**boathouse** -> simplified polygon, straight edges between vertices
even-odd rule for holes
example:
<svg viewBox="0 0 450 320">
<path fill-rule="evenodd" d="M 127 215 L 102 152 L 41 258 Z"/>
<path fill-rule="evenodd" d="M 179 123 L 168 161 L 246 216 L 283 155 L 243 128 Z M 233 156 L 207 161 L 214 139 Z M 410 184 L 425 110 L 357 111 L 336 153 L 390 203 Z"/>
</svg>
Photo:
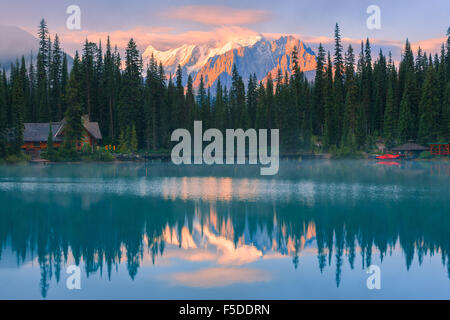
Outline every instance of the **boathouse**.
<svg viewBox="0 0 450 320">
<path fill-rule="evenodd" d="M 400 154 L 412 156 L 416 156 L 422 152 L 424 151 L 428 151 L 430 149 L 428 148 L 415 143 L 414 142 L 413 140 L 409 140 L 408 143 L 399 146 L 391 149 L 391 150 Z"/>
<path fill-rule="evenodd" d="M 446 155 L 450 155 L 450 144 L 448 143 L 440 142 L 442 143 L 429 143 L 430 147 L 430 153 L 433 155 L 437 155 L 441 156 Z"/>
<path fill-rule="evenodd" d="M 24 123 L 24 142 L 22 149 L 29 153 L 38 152 L 46 149 L 50 126 L 52 131 L 54 147 L 57 148 L 61 146 L 64 140 L 64 130 L 66 123 L 65 118 L 62 121 L 49 123 Z M 88 116 L 83 116 L 82 123 L 83 121 L 83 131 L 82 136 L 77 145 L 77 149 L 79 150 L 87 145 L 92 148 L 97 145 L 102 138 L 98 123 L 89 121 Z"/>
</svg>

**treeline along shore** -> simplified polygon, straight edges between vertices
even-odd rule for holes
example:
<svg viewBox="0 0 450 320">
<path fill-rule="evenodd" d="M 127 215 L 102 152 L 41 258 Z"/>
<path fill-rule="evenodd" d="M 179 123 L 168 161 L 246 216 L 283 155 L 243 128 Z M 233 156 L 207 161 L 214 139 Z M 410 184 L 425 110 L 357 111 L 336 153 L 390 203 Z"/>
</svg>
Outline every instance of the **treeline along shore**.
<svg viewBox="0 0 450 320">
<path fill-rule="evenodd" d="M 76 157 L 79 152 L 76 147 L 82 131 L 82 116 L 87 115 L 90 121 L 98 122 L 103 137 L 102 144 L 117 146 L 116 151 L 122 153 L 144 151 L 168 151 L 174 145 L 170 140 L 171 132 L 178 128 L 192 129 L 194 120 L 201 120 L 204 128 L 216 128 L 223 131 L 228 128 L 280 129 L 280 152 L 286 154 L 327 152 L 344 155 L 373 150 L 376 141 L 382 140 L 388 148 L 412 139 L 422 143 L 448 141 L 450 134 L 450 27 L 439 54 L 432 55 L 420 49 L 414 54 L 408 39 L 405 44 L 399 65 L 394 64 L 391 54 L 380 51 L 373 62 L 370 40 L 361 41 L 361 48 L 343 47 L 340 29 L 337 23 L 334 32 L 335 39 L 334 52 L 327 52 L 320 44 L 316 57 L 317 67 L 314 81 L 308 81 L 299 66 L 297 50 L 292 51 L 291 73 L 279 71 L 275 79 L 268 75 L 266 82 L 258 81 L 256 74 L 244 80 L 233 66 L 231 87 L 227 88 L 218 81 L 215 92 L 206 87 L 202 78 L 198 88 L 194 88 L 192 76 L 183 74 L 180 65 L 175 75 L 166 75 L 162 64 L 153 58 L 145 66 L 134 39 L 130 39 L 123 58 L 107 39 L 106 44 L 85 41 L 81 52 L 75 52 L 72 70 L 68 69 L 68 60 L 57 35 L 51 38 L 46 23 L 43 19 L 38 27 L 39 49 L 36 59 L 26 66 L 24 57 L 19 57 L 8 73 L 3 69 L 0 80 L 0 158 L 22 155 L 24 123 L 67 121 L 64 134 L 64 142 L 57 152 L 67 158 Z M 187 75 L 187 87 L 181 84 Z"/>
</svg>

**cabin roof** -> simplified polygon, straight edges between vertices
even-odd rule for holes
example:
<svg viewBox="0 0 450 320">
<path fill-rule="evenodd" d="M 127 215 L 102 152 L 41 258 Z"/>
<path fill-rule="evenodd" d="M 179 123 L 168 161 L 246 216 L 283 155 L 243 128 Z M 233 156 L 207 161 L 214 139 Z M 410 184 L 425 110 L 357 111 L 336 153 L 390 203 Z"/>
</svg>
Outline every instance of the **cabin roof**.
<svg viewBox="0 0 450 320">
<path fill-rule="evenodd" d="M 36 142 L 47 141 L 49 132 L 49 123 L 24 123 L 24 142 Z M 53 123 L 51 124 L 54 142 L 61 142 L 62 138 L 55 135 L 61 127 L 61 123 Z"/>
<path fill-rule="evenodd" d="M 409 142 L 407 143 L 391 149 L 394 151 L 422 151 L 429 150 L 429 148 L 422 146 L 412 142 Z"/>
<path fill-rule="evenodd" d="M 83 125 L 84 125 L 85 128 L 94 138 L 99 140 L 103 138 L 102 137 L 101 132 L 99 127 L 98 122 L 92 122 L 84 121 Z"/>
<path fill-rule="evenodd" d="M 49 123 L 24 123 L 24 142 L 46 142 L 48 138 L 49 130 Z M 91 122 L 87 120 L 87 118 L 83 117 L 83 125 L 86 131 L 96 139 L 98 140 L 102 139 L 102 137 L 99 126 L 97 122 Z M 63 142 L 63 137 L 59 134 L 61 134 L 66 123 L 65 118 L 60 122 L 55 122 L 51 123 L 52 130 L 53 136 L 53 141 L 58 142 Z"/>
</svg>

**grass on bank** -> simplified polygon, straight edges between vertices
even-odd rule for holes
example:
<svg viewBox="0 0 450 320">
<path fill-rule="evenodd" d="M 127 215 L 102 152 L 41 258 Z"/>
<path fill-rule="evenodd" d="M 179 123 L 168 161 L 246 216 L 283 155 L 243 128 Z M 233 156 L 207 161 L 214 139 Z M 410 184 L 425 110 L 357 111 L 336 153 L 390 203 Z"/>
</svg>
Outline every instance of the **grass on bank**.
<svg viewBox="0 0 450 320">
<path fill-rule="evenodd" d="M 17 154 L 11 154 L 7 156 L 4 158 L 0 159 L 0 164 L 16 164 L 25 163 L 31 160 L 31 156 L 26 154 L 22 152 L 21 152 Z"/>
<path fill-rule="evenodd" d="M 84 161 L 112 161 L 116 159 L 113 154 L 108 151 L 101 149 L 92 151 L 90 148 L 86 147 L 80 151 L 64 148 L 50 150 L 46 150 L 41 153 L 41 158 L 54 162 L 61 162 Z"/>
</svg>

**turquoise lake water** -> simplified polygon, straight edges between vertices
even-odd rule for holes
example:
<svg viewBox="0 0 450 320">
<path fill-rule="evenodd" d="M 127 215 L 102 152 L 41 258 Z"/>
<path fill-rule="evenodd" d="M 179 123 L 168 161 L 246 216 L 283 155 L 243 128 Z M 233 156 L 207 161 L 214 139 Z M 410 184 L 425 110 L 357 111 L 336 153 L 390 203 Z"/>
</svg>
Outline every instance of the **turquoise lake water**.
<svg viewBox="0 0 450 320">
<path fill-rule="evenodd" d="M 450 299 L 450 162 L 403 162 L 396 164 L 362 160 L 348 161 L 322 161 L 281 162 L 278 176 L 259 176 L 259 166 L 176 166 L 169 164 L 72 164 L 0 166 L 0 299 L 326 299 Z M 81 290 L 69 290 L 65 284 L 68 278 L 67 267 L 77 265 L 81 270 Z M 371 264 L 380 267 L 380 289 L 369 290 L 366 283 L 369 276 L 367 269 Z"/>
</svg>

